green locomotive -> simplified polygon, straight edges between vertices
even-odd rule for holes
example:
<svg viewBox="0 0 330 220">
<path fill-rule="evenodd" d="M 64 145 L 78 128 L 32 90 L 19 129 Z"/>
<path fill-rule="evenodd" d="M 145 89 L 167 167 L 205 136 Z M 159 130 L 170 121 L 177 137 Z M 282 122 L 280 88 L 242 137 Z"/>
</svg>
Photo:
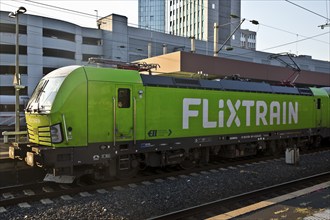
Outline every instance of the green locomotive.
<svg viewBox="0 0 330 220">
<path fill-rule="evenodd" d="M 155 167 L 180 164 L 183 168 L 189 168 L 198 163 L 207 163 L 212 155 L 230 158 L 254 155 L 261 151 L 275 153 L 289 146 L 305 147 L 312 144 L 317 145 L 323 138 L 329 138 L 330 130 L 330 109 L 329 95 L 325 89 L 272 86 L 266 83 L 226 80 L 219 81 L 147 75 L 141 74 L 135 70 L 130 70 L 85 66 L 67 66 L 56 70 L 43 77 L 34 92 L 25 110 L 28 133 L 30 143 L 26 145 L 21 144 L 10 147 L 10 158 L 24 158 L 28 165 L 41 167 L 50 171 L 47 180 L 59 182 L 70 182 L 76 177 L 91 173 L 96 177 L 129 177 L 135 175 L 140 168 L 146 166 Z"/>
</svg>

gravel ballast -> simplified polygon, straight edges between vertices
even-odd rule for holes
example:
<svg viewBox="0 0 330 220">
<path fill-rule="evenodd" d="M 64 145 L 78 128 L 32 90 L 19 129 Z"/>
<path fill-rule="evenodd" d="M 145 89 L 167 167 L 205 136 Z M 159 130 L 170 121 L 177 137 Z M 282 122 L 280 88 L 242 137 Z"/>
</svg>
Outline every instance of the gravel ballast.
<svg viewBox="0 0 330 220">
<path fill-rule="evenodd" d="M 6 211 L 0 214 L 0 219 L 104 219 L 144 219 L 204 203 L 213 201 L 250 191 L 319 173 L 325 172 L 330 170 L 330 151 L 300 156 L 299 165 L 290 165 L 286 164 L 284 158 L 280 160 L 273 160 L 255 164 L 251 164 L 241 167 L 237 166 L 224 170 L 222 169 L 179 177 L 167 179 L 163 181 L 155 181 L 150 184 L 138 184 L 132 187 L 124 186 L 116 190 L 112 189 L 105 193 L 93 192 L 91 196 L 83 197 L 79 195 L 74 196 L 72 200 L 66 201 L 59 198 L 52 201 L 55 203 L 45 205 L 38 202 L 32 203 L 30 208 L 19 208 L 18 206 L 6 207 Z"/>
</svg>

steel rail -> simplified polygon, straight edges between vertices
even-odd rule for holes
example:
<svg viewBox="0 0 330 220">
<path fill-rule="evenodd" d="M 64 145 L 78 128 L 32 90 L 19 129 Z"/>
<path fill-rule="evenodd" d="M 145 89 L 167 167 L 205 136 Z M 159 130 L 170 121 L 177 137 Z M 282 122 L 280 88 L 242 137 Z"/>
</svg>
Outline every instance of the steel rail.
<svg viewBox="0 0 330 220">
<path fill-rule="evenodd" d="M 295 183 L 294 188 L 298 188 L 297 184 L 302 183 L 300 184 L 306 183 L 307 180 L 311 184 L 313 180 L 317 180 L 323 178 L 329 180 L 330 178 L 330 171 L 321 173 L 309 176 L 274 185 L 255 190 L 248 192 L 236 195 L 210 202 L 184 209 L 176 211 L 162 215 L 149 218 L 149 220 L 158 219 L 156 220 L 167 219 L 186 219 L 191 218 L 197 216 L 203 216 L 203 218 L 210 217 L 205 214 L 208 212 L 216 213 L 216 215 L 223 214 L 220 210 L 222 205 L 226 203 L 234 203 L 240 202 L 243 200 L 248 200 L 254 198 L 258 195 L 262 194 L 263 198 L 264 196 L 281 188 L 289 189 L 287 188 L 292 187 Z M 258 200 L 253 202 L 259 202 Z M 237 207 L 232 209 L 236 209 Z"/>
<path fill-rule="evenodd" d="M 127 185 L 131 183 L 139 183 L 145 181 L 152 181 L 156 179 L 162 178 L 173 177 L 177 177 L 181 175 L 189 175 L 189 173 L 227 167 L 251 163 L 257 163 L 261 161 L 267 161 L 275 159 L 274 157 L 266 157 L 258 158 L 248 159 L 231 162 L 225 161 L 224 163 L 210 164 L 206 165 L 202 167 L 198 167 L 194 169 L 186 170 L 164 170 L 159 174 L 159 170 L 146 176 L 145 174 L 132 179 L 124 180 L 113 180 L 109 182 L 105 182 L 81 187 L 76 187 L 64 190 L 62 189 L 58 190 L 54 190 L 54 192 L 46 192 L 34 195 L 28 196 L 20 196 L 16 198 L 0 200 L 0 206 L 7 206 L 16 204 L 27 201 L 35 201 L 44 198 L 54 198 L 66 194 L 76 194 L 80 192 L 89 191 L 93 191 L 102 188 L 111 188 L 115 186 L 120 186 Z M 19 188 L 11 187 L 0 188 L 0 193 L 7 192 L 17 192 L 18 190 L 31 189 L 28 185 L 21 185 L 17 187 Z M 238 195 L 217 201 L 224 201 L 253 193 L 256 193 L 263 190 L 270 189 L 275 186 L 270 186 L 262 189 L 253 191 L 243 194 Z M 300 179 L 287 182 L 286 183 L 293 183 L 311 177 L 305 177 Z M 277 186 L 284 185 L 285 183 L 275 185 Z M 329 176 L 330 171 L 325 173 Z M 39 184 L 39 190 L 37 190 L 42 192 Z M 206 203 L 208 204 L 212 204 L 216 202 Z M 186 209 L 190 211 L 194 209 Z M 321 175 L 317 174 L 313 176 Z M 160 216 L 156 218 L 162 217 L 164 216 Z M 168 214 L 163 217 L 165 218 Z"/>
</svg>

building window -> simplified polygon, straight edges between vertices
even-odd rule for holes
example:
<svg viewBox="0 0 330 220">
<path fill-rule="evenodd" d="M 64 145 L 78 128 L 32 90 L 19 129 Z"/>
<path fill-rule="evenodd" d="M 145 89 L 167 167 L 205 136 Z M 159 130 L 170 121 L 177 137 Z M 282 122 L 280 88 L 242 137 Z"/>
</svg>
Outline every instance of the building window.
<svg viewBox="0 0 330 220">
<path fill-rule="evenodd" d="M 0 28 L 1 32 L 7 33 L 11 33 L 15 34 L 16 32 L 16 25 L 14 24 L 10 24 L 0 23 Z M 19 34 L 27 34 L 27 27 L 24 25 L 19 25 Z"/>
<path fill-rule="evenodd" d="M 0 66 L 0 75 L 13 74 L 15 73 L 15 66 L 1 65 Z M 19 73 L 22 74 L 27 74 L 27 67 L 25 66 L 19 66 Z"/>
<path fill-rule="evenodd" d="M 43 36 L 46 37 L 57 39 L 67 40 L 70 41 L 75 42 L 75 35 L 67 32 L 51 29 L 44 28 L 43 31 Z"/>
<path fill-rule="evenodd" d="M 49 67 L 44 67 L 43 70 L 43 74 L 44 76 L 53 71 L 54 70 L 58 69 L 57 68 Z"/>
<path fill-rule="evenodd" d="M 16 54 L 15 47 L 15 45 L 0 44 L 0 54 Z M 26 55 L 27 53 L 27 46 L 21 46 L 20 44 L 19 49 L 19 54 L 22 55 Z"/>
<path fill-rule="evenodd" d="M 90 59 L 88 58 L 94 57 L 98 57 L 98 58 L 101 56 L 94 54 L 83 54 L 82 57 L 82 61 L 87 61 Z"/>
<path fill-rule="evenodd" d="M 83 37 L 82 42 L 83 44 L 90 45 L 103 45 L 101 44 L 102 40 L 98 38 L 87 37 Z"/>
<path fill-rule="evenodd" d="M 1 86 L 0 89 L 0 95 L 15 95 L 15 90 L 14 86 Z M 20 95 L 25 95 L 29 94 L 27 92 L 27 87 L 26 87 L 22 89 L 20 89 Z"/>
<path fill-rule="evenodd" d="M 43 56 L 52 57 L 64 58 L 71 59 L 75 59 L 75 53 L 70 51 L 64 50 L 55 49 L 51 48 L 43 48 Z"/>
<path fill-rule="evenodd" d="M 0 112 L 15 112 L 15 105 L 13 104 L 0 104 Z M 19 108 L 21 112 L 23 112 L 25 107 L 24 105 L 20 105 Z"/>
</svg>

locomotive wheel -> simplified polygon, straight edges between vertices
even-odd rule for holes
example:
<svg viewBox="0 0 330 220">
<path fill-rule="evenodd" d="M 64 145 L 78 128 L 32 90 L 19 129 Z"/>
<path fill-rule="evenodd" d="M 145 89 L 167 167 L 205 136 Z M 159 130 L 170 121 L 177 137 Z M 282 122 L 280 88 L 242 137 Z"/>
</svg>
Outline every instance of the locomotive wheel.
<svg viewBox="0 0 330 220">
<path fill-rule="evenodd" d="M 317 147 L 316 148 L 321 146 L 322 138 L 320 136 L 316 136 L 315 138 L 314 136 L 314 140 L 313 147 Z"/>
<path fill-rule="evenodd" d="M 196 160 L 192 160 L 188 158 L 184 159 L 180 164 L 180 167 L 185 170 L 191 169 L 195 167 L 196 167 L 197 163 L 197 161 Z"/>
<path fill-rule="evenodd" d="M 195 149 L 189 152 L 189 156 L 184 159 L 180 164 L 180 167 L 185 170 L 194 168 L 199 163 L 201 152 Z"/>
<path fill-rule="evenodd" d="M 92 183 L 93 180 L 95 180 L 94 176 L 90 174 L 87 174 L 80 176 L 75 179 L 73 183 L 73 185 L 80 186 L 86 186 Z"/>
<path fill-rule="evenodd" d="M 125 158 L 126 162 L 123 164 L 122 162 L 123 158 L 119 158 L 118 160 L 117 167 L 117 178 L 123 180 L 132 178 L 137 175 L 138 171 L 140 170 L 140 166 L 139 162 L 135 156 L 133 155 L 127 155 L 127 158 Z"/>
</svg>

